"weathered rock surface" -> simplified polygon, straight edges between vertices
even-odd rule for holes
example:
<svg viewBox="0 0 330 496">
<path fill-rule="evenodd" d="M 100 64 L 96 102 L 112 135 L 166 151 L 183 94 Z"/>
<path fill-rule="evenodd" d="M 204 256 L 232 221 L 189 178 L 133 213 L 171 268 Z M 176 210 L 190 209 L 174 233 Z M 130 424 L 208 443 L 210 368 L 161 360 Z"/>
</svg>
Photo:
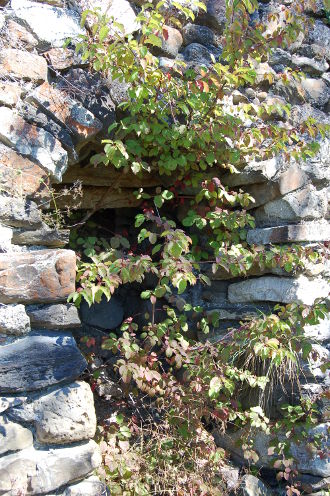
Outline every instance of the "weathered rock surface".
<svg viewBox="0 0 330 496">
<path fill-rule="evenodd" d="M 266 487 L 264 483 L 260 479 L 250 474 L 248 474 L 243 476 L 242 480 L 237 493 L 240 496 L 272 496 L 272 491 Z"/>
<path fill-rule="evenodd" d="M 55 70 L 65 70 L 75 66 L 81 66 L 85 64 L 81 61 L 81 57 L 75 53 L 72 49 L 66 48 L 52 48 L 46 52 L 45 51 L 43 55 L 48 62 L 50 67 Z"/>
<path fill-rule="evenodd" d="M 330 318 L 328 315 L 325 319 L 321 320 L 320 320 L 319 324 L 313 325 L 306 325 L 304 329 L 304 335 L 309 338 L 314 339 L 320 342 L 325 342 L 330 341 Z"/>
<path fill-rule="evenodd" d="M 274 90 L 277 94 L 285 98 L 285 100 L 289 101 L 293 104 L 305 103 L 306 101 L 316 107 L 323 109 L 328 102 L 330 95 L 330 89 L 326 82 L 321 78 L 317 79 L 313 78 L 304 78 L 299 82 L 293 81 L 287 86 L 280 81 L 276 83 Z"/>
<path fill-rule="evenodd" d="M 33 448 L 29 448 L 17 453 L 5 456 L 0 459 L 0 490 L 4 496 L 23 494 L 32 495 L 46 494 L 64 485 L 81 478 L 87 475 L 100 465 L 101 457 L 97 444 L 93 441 L 88 441 L 90 442 L 75 446 L 55 449 L 37 450 Z"/>
<path fill-rule="evenodd" d="M 6 38 L 8 41 L 8 46 L 14 48 L 22 49 L 23 48 L 28 51 L 32 51 L 38 44 L 37 39 L 23 26 L 16 22 L 11 19 L 8 19 L 6 24 L 7 30 L 6 34 Z"/>
<path fill-rule="evenodd" d="M 283 162 L 280 157 L 276 157 L 268 160 L 258 162 L 254 161 L 250 163 L 241 171 L 237 174 L 230 174 L 232 173 L 224 174 L 221 178 L 221 182 L 225 185 L 232 187 L 254 184 L 259 183 L 266 183 L 271 180 L 276 174 L 283 166 Z"/>
<path fill-rule="evenodd" d="M 72 10 L 59 8 L 49 5 L 27 0 L 12 0 L 11 5 L 15 18 L 22 22 L 26 23 L 32 31 L 39 43 L 39 47 L 43 48 L 51 46 L 58 47 L 62 47 L 65 41 L 70 38 L 74 41 L 78 40 L 80 35 L 86 33 L 80 26 L 80 19 L 76 12 Z"/>
<path fill-rule="evenodd" d="M 9 83 L 0 83 L 0 104 L 2 104 L 6 106 L 11 107 L 15 106 L 18 102 L 22 91 L 20 87 L 16 85 Z"/>
<path fill-rule="evenodd" d="M 70 129 L 77 137 L 81 141 L 89 140 L 103 128 L 102 124 L 92 113 L 59 89 L 58 89 L 46 82 L 27 96 L 27 101 L 31 102 L 40 107 L 44 111 L 61 124 Z"/>
<path fill-rule="evenodd" d="M 99 480 L 98 477 L 92 476 L 83 481 L 66 488 L 61 496 L 110 496 L 109 490 L 104 483 Z"/>
<path fill-rule="evenodd" d="M 162 36 L 162 47 L 158 49 L 162 55 L 175 58 L 177 55 L 183 43 L 183 39 L 181 34 L 179 30 L 165 25 L 162 32 L 167 34 Z"/>
<path fill-rule="evenodd" d="M 192 43 L 187 45 L 183 51 L 181 55 L 188 66 L 196 67 L 200 67 L 204 66 L 206 67 L 212 64 L 213 62 L 211 55 L 212 54 L 215 59 L 219 58 L 221 54 L 221 50 L 215 47 L 206 47 L 198 43 Z"/>
<path fill-rule="evenodd" d="M 321 458 L 317 453 L 306 449 L 306 443 L 302 442 L 299 445 L 292 441 L 290 448 L 291 454 L 295 461 L 297 470 L 302 473 L 310 474 L 323 477 L 329 477 L 330 473 L 330 462 L 328 457 Z M 268 456 L 268 448 L 272 436 L 268 436 L 261 431 L 254 431 L 253 436 L 255 450 L 259 456 L 259 460 L 255 463 L 257 467 L 273 467 L 274 456 Z M 245 464 L 242 449 L 235 443 L 242 438 L 245 432 L 243 429 L 239 431 L 228 433 L 223 436 L 218 432 L 213 432 L 215 440 L 218 445 L 227 449 L 239 459 L 242 464 Z M 326 449 L 328 437 L 328 428 L 327 424 L 320 424 L 310 429 L 309 434 L 311 438 L 316 435 L 320 435 L 322 448 Z M 285 436 L 280 434 L 278 437 L 280 439 Z"/>
<path fill-rule="evenodd" d="M 207 46 L 211 45 L 216 43 L 215 36 L 214 32 L 209 28 L 205 26 L 189 23 L 185 25 L 182 31 L 183 39 L 183 43 L 185 46 L 192 43 L 196 43 Z"/>
<path fill-rule="evenodd" d="M 71 335 L 67 334 L 43 333 L 45 334 L 32 334 L 13 343 L 6 345 L 0 347 L 0 394 L 17 393 L 25 391 L 33 391 L 65 381 L 70 381 L 74 380 L 82 373 L 86 366 L 86 362 L 77 347 L 76 343 Z"/>
<path fill-rule="evenodd" d="M 298 242 L 313 242 L 326 241 L 330 239 L 330 223 L 326 222 L 308 222 L 301 224 L 278 226 L 263 229 L 261 228 L 249 230 L 247 234 L 247 242 L 250 244 L 266 244 L 275 243 Z"/>
<path fill-rule="evenodd" d="M 295 302 L 308 305 L 312 305 L 317 298 L 325 297 L 328 295 L 329 289 L 327 282 L 321 279 L 317 279 L 311 280 L 302 275 L 297 278 L 284 278 L 268 276 L 250 279 L 242 282 L 231 284 L 228 289 L 228 298 L 231 303 L 237 303 L 259 301 L 269 301 L 287 303 L 291 303 Z"/>
<path fill-rule="evenodd" d="M 47 78 L 47 64 L 45 59 L 39 55 L 33 54 L 23 50 L 10 48 L 5 48 L 0 51 L 0 74 L 7 77 L 28 80 L 38 83 L 45 81 Z"/>
<path fill-rule="evenodd" d="M 25 310 L 25 306 L 20 304 L 14 305 L 4 305 L 0 304 L 0 333 L 8 335 L 23 335 L 28 333 L 31 329 L 30 324 L 30 320 Z"/>
<path fill-rule="evenodd" d="M 19 154 L 10 148 L 0 143 L 0 187 L 12 196 L 23 197 L 27 196 L 37 201 L 46 201 L 50 196 L 49 190 L 50 186 L 50 181 L 46 172 L 37 164 Z"/>
<path fill-rule="evenodd" d="M 2 107 L 0 110 L 0 141 L 9 146 L 14 148 L 18 152 L 33 159 L 52 175 L 54 179 L 60 181 L 63 173 L 66 170 L 68 162 L 67 152 L 63 149 L 58 141 L 48 132 L 35 126 L 30 125 L 23 119 L 8 108 Z"/>
<path fill-rule="evenodd" d="M 15 406 L 22 404 L 22 402 L 27 398 L 23 397 L 1 397 L 0 395 L 0 413 L 6 412 L 9 409 Z"/>
<path fill-rule="evenodd" d="M 78 327 L 81 325 L 77 309 L 74 305 L 68 304 L 52 304 L 54 305 L 32 306 L 26 307 L 27 315 L 29 316 L 32 328 L 59 329 L 68 329 Z"/>
<path fill-rule="evenodd" d="M 76 261 L 75 252 L 68 250 L 36 250 L 36 251 L 6 254 L 0 254 L 0 302 L 5 303 L 44 303 L 65 301 L 70 293 L 74 291 L 75 287 L 75 277 Z"/>
<path fill-rule="evenodd" d="M 2 417 L 0 419 L 0 454 L 2 455 L 10 451 L 23 450 L 21 449 L 29 448 L 33 443 L 33 436 L 31 431 L 27 429 L 16 423 L 12 422 L 6 418 Z"/>
<path fill-rule="evenodd" d="M 84 382 L 76 382 L 26 403 L 20 406 L 12 408 L 9 414 L 12 419 L 34 424 L 36 431 L 37 441 L 43 444 L 65 444 L 85 440 L 91 438 L 95 435 L 96 423 L 96 417 L 94 408 L 93 395 L 89 385 Z"/>
<path fill-rule="evenodd" d="M 0 225 L 0 253 L 5 253 L 9 251 L 11 251 L 12 247 L 11 243 L 12 237 L 12 229 L 9 227 Z"/>
<path fill-rule="evenodd" d="M 20 198 L 16 198 L 5 196 L 0 196 L 0 220 L 5 224 L 13 227 L 38 228 L 41 224 L 41 215 L 36 204 L 29 200 L 24 200 Z"/>
<path fill-rule="evenodd" d="M 60 187 L 56 188 L 56 191 L 60 193 L 59 197 L 57 198 L 56 203 L 58 208 L 66 208 L 68 207 L 74 210 L 85 209 L 94 209 L 96 210 L 113 208 L 136 207 L 140 205 L 141 201 L 136 198 L 133 194 L 134 189 L 123 189 L 119 190 L 117 184 L 115 188 L 107 187 L 82 187 L 82 195 L 76 198 L 74 193 L 65 191 L 64 189 Z"/>
<path fill-rule="evenodd" d="M 67 230 L 61 230 L 53 229 L 49 227 L 43 223 L 41 227 L 35 230 L 16 229 L 13 231 L 12 242 L 13 244 L 20 245 L 46 246 L 49 247 L 58 248 L 63 247 L 68 244 L 69 240 L 70 231 L 66 229 Z"/>
<path fill-rule="evenodd" d="M 221 34 L 223 31 L 226 24 L 226 4 L 225 0 L 208 0 L 206 3 L 207 9 L 207 13 L 201 14 L 197 21 L 204 24 L 215 30 Z"/>
<path fill-rule="evenodd" d="M 116 328 L 122 323 L 124 315 L 124 311 L 122 303 L 117 296 L 115 296 L 110 299 L 109 303 L 104 297 L 99 304 L 93 304 L 90 308 L 87 303 L 88 302 L 83 301 L 80 307 L 80 317 L 83 324 L 103 330 L 111 330 Z"/>
<path fill-rule="evenodd" d="M 291 192 L 280 198 L 269 202 L 255 211 L 254 216 L 258 222 L 263 225 L 272 224 L 281 224 L 283 221 L 294 222 L 305 220 L 328 218 L 328 199 L 329 195 L 327 187 L 319 190 L 311 184 L 301 189 Z"/>
</svg>

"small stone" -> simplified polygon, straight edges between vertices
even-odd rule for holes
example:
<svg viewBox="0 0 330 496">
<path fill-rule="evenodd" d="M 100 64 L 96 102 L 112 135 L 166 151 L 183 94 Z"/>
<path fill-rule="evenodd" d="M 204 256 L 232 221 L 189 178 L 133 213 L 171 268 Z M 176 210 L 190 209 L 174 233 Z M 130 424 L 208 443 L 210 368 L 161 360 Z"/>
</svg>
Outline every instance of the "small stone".
<svg viewBox="0 0 330 496">
<path fill-rule="evenodd" d="M 237 493 L 240 496 L 272 496 L 272 491 L 266 487 L 264 483 L 260 479 L 250 474 L 248 474 L 243 476 L 242 480 Z"/>
<path fill-rule="evenodd" d="M 28 333 L 31 329 L 30 324 L 30 320 L 25 310 L 25 306 L 20 304 L 6 305 L 0 304 L 0 333 L 7 335 L 23 335 Z"/>
<path fill-rule="evenodd" d="M 70 334 L 49 332 L 41 334 L 32 334 L 17 341 L 0 347 L 0 394 L 16 394 L 25 391 L 33 391 L 67 381 L 73 381 L 85 370 L 87 363 L 77 347 L 76 342 Z"/>
<path fill-rule="evenodd" d="M 12 422 L 2 416 L 0 419 L 0 454 L 2 455 L 10 451 L 22 450 L 29 447 L 33 445 L 33 436 L 31 431 L 27 429 L 16 423 Z"/>
<path fill-rule="evenodd" d="M 286 303 L 297 303 L 305 305 L 312 305 L 317 298 L 327 297 L 328 293 L 328 286 L 325 280 L 319 279 L 311 280 L 302 275 L 297 278 L 290 278 L 267 276 L 250 279 L 242 282 L 231 284 L 228 289 L 228 298 L 231 303 L 239 303 L 259 301 L 268 301 Z"/>
<path fill-rule="evenodd" d="M 313 185 L 307 185 L 306 187 L 289 193 L 281 198 L 272 201 L 255 211 L 255 217 L 258 222 L 264 224 L 268 223 L 279 224 L 283 223 L 283 221 L 298 222 L 302 220 L 322 219 L 327 216 L 328 198 L 328 191 L 326 187 L 318 191 Z"/>
<path fill-rule="evenodd" d="M 33 81 L 33 82 L 38 83 L 45 81 L 47 78 L 47 65 L 46 60 L 42 57 L 23 50 L 8 48 L 0 50 L 0 74 L 4 77 L 14 78 Z"/>
<path fill-rule="evenodd" d="M 67 127 L 76 134 L 80 141 L 90 140 L 94 136 L 103 128 L 102 124 L 90 111 L 86 109 L 79 103 L 70 98 L 67 94 L 45 82 L 35 90 L 27 97 L 27 101 L 32 102 L 36 105 L 42 108 L 42 110 L 63 125 Z"/>
<path fill-rule="evenodd" d="M 104 483 L 100 481 L 97 477 L 91 476 L 89 478 L 68 487 L 64 490 L 62 496 L 110 496 L 109 490 Z"/>
<path fill-rule="evenodd" d="M 16 229 L 13 230 L 12 241 L 13 244 L 18 245 L 46 246 L 48 247 L 59 248 L 63 247 L 69 243 L 70 230 L 59 230 L 50 228 L 46 224 L 42 224 L 42 226 L 36 230 Z"/>
<path fill-rule="evenodd" d="M 45 203 L 50 197 L 50 180 L 47 174 L 41 167 L 25 157 L 19 154 L 10 148 L 0 143 L 0 188 L 11 195 L 20 198 L 31 198 L 37 202 L 43 200 Z"/>
<path fill-rule="evenodd" d="M 55 70 L 65 70 L 71 67 L 79 65 L 83 65 L 82 61 L 80 56 L 76 55 L 74 51 L 70 49 L 66 48 L 53 48 L 48 51 L 43 53 L 43 57 L 44 56 L 48 62 L 50 67 Z"/>
<path fill-rule="evenodd" d="M 162 43 L 162 47 L 157 50 L 158 51 L 165 56 L 173 57 L 174 58 L 176 57 L 182 45 L 183 41 L 182 35 L 181 35 L 180 31 L 176 29 L 169 26 L 164 26 L 163 29 Z"/>
<path fill-rule="evenodd" d="M 100 329 L 101 330 L 112 330 L 119 326 L 122 323 L 124 315 L 124 311 L 122 303 L 118 297 L 114 296 L 108 301 L 104 297 L 99 304 L 93 304 L 90 308 L 87 303 L 88 302 L 83 301 L 80 307 L 80 314 L 81 320 L 85 325 Z"/>
<path fill-rule="evenodd" d="M 78 480 L 89 474 L 99 466 L 101 462 L 101 456 L 98 445 L 92 440 L 87 443 L 69 447 L 51 448 L 39 450 L 32 447 L 21 451 L 17 453 L 7 455 L 0 458 L 0 491 L 4 494 L 12 495 L 27 494 L 32 496 L 42 494 L 47 494 L 74 481 Z"/>
<path fill-rule="evenodd" d="M 237 105 L 241 103 L 249 103 L 249 101 L 247 97 L 243 94 L 237 90 L 234 90 L 232 94 L 233 102 L 234 105 Z"/>
<path fill-rule="evenodd" d="M 21 404 L 25 401 L 26 398 L 24 397 L 6 397 L 0 396 L 0 413 L 2 413 L 8 410 L 13 407 L 17 406 Z"/>
<path fill-rule="evenodd" d="M 51 47 L 62 47 L 65 41 L 69 38 L 74 42 L 78 41 L 80 35 L 84 35 L 85 31 L 80 26 L 80 20 L 79 16 L 75 11 L 68 9 L 63 9 L 27 0 L 12 0 L 11 5 L 15 18 L 22 22 L 26 23 L 37 39 L 39 43 L 39 48 Z"/>
<path fill-rule="evenodd" d="M 185 46 L 192 43 L 196 43 L 207 46 L 216 44 L 216 37 L 214 33 L 211 29 L 206 26 L 200 25 L 189 23 L 185 25 L 182 31 L 183 39 L 183 43 Z"/>
<path fill-rule="evenodd" d="M 0 225 L 0 253 L 4 253 L 12 250 L 12 246 L 11 242 L 12 238 L 12 229 L 6 226 L 4 226 Z"/>
<path fill-rule="evenodd" d="M 44 249 L 18 253 L 0 254 L 0 302 L 5 303 L 48 303 L 65 301 L 70 293 L 74 292 L 75 286 L 76 257 L 74 252 L 69 250 L 50 250 Z"/>
<path fill-rule="evenodd" d="M 4 196 L 0 196 L 0 221 L 9 226 L 18 227 L 32 228 L 36 228 L 40 227 L 41 223 L 41 215 L 36 204 L 29 200 L 25 200 L 18 198 L 13 199 L 12 197 Z"/>
<path fill-rule="evenodd" d="M 5 145 L 15 148 L 16 151 L 35 160 L 47 171 L 52 175 L 55 180 L 60 181 L 63 173 L 67 169 L 68 159 L 67 152 L 63 149 L 58 141 L 48 132 L 35 126 L 30 125 L 10 109 L 3 106 L 0 110 L 0 139 Z"/>
<path fill-rule="evenodd" d="M 11 107 L 16 106 L 20 98 L 21 93 L 22 91 L 20 87 L 16 85 L 7 83 L 0 83 L 0 104 Z"/>
<path fill-rule="evenodd" d="M 81 323 L 79 318 L 77 309 L 74 305 L 68 304 L 53 304 L 55 305 L 34 306 L 26 307 L 27 313 L 30 319 L 32 328 L 47 329 L 70 329 L 80 327 Z"/>
<path fill-rule="evenodd" d="M 7 25 L 7 33 L 8 45 L 13 48 L 21 49 L 22 45 L 26 51 L 32 51 L 38 44 L 37 39 L 24 27 L 11 19 L 9 19 Z"/>
<path fill-rule="evenodd" d="M 277 226 L 268 228 L 251 229 L 247 234 L 247 241 L 249 244 L 264 245 L 274 243 L 301 242 L 320 242 L 330 240 L 330 224 L 325 221 L 323 222 L 307 222 L 303 224 Z"/>
</svg>

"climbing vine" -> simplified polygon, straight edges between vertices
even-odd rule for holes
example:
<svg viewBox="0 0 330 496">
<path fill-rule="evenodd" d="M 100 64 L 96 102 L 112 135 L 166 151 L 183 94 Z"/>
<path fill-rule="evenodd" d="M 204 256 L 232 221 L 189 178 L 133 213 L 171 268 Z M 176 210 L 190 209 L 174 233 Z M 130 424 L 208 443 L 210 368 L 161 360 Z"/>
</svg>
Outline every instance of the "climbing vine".
<svg viewBox="0 0 330 496">
<path fill-rule="evenodd" d="M 211 285 L 212 272 L 222 271 L 230 276 L 244 276 L 254 269 L 263 270 L 277 267 L 292 274 L 307 271 L 309 264 L 321 263 L 325 250 L 301 246 L 250 246 L 246 241 L 247 230 L 255 226 L 253 217 L 247 210 L 254 198 L 240 190 L 235 191 L 223 185 L 221 179 L 222 172 L 240 173 L 248 163 L 280 156 L 281 160 L 308 159 L 320 149 L 316 138 L 325 136 L 326 128 L 311 118 L 296 126 L 268 119 L 272 115 L 289 116 L 290 105 L 239 103 L 233 106 L 229 97 L 233 91 L 260 84 L 258 65 L 267 61 L 272 48 L 289 46 L 305 26 L 301 2 L 280 12 L 286 22 L 269 35 L 265 26 L 250 19 L 259 4 L 256 0 L 227 1 L 227 25 L 222 38 L 222 56 L 207 66 L 198 67 L 175 61 L 163 67 L 157 55 L 169 36 L 168 29 L 186 20 L 194 20 L 197 9 L 206 10 L 203 3 L 195 1 L 193 9 L 175 2 L 143 5 L 136 20 L 140 27 L 139 35 L 125 34 L 123 26 L 97 11 L 84 11 L 82 22 L 88 17 L 94 21 L 90 35 L 82 37 L 77 49 L 92 69 L 124 86 L 128 100 L 120 105 L 121 119 L 109 128 L 109 138 L 103 141 L 104 151 L 91 158 L 94 165 L 102 164 L 135 174 L 159 174 L 169 186 L 146 191 L 142 188 L 135 193 L 144 206 L 135 219 L 136 247 L 124 234 L 114 234 L 110 240 L 73 235 L 72 244 L 81 254 L 77 274 L 77 291 L 69 297 L 78 307 L 83 299 L 90 305 L 112 297 L 119 286 L 132 282 L 143 283 L 146 274 L 152 274 L 155 287 L 141 291 L 141 298 L 150 301 L 151 311 L 146 324 L 139 327 L 132 317 L 127 319 L 118 331 L 103 341 L 103 348 L 111 350 L 116 358 L 114 372 L 120 381 L 126 401 L 101 434 L 104 457 L 104 475 L 113 494 L 182 494 L 211 495 L 224 494 L 219 471 L 226 453 L 212 444 L 207 431 L 257 427 L 269 435 L 271 429 L 281 430 L 285 422 L 289 441 L 297 422 L 314 423 L 315 409 L 312 404 L 288 405 L 283 421 L 273 422 L 261 407 L 267 407 L 274 385 L 287 379 L 298 380 L 300 358 L 313 359 L 313 347 L 303 334 L 304 326 L 323 319 L 327 311 L 320 301 L 312 307 L 294 304 L 275 307 L 272 314 L 264 315 L 227 332 L 217 343 L 196 339 L 197 334 L 206 335 L 220 324 L 216 312 L 210 315 L 200 306 L 191 305 L 186 297 L 191 286 L 198 284 Z M 280 441 L 272 448 L 282 462 L 276 462 L 289 483 L 288 494 L 298 491 L 292 484 L 295 470 L 285 446 Z M 258 456 L 248 436 L 240 441 L 245 458 L 256 464 Z M 244 407 L 244 394 L 252 389 L 258 391 L 255 406 Z M 182 211 L 181 222 L 167 214 L 178 204 Z M 282 74 L 283 84 L 302 75 L 292 71 Z M 157 312 L 159 302 L 165 315 L 159 320 Z M 264 74 L 264 81 L 272 82 L 273 74 Z M 96 384 L 101 371 L 95 371 L 93 380 Z M 138 413 L 142 397 L 144 415 Z"/>
</svg>

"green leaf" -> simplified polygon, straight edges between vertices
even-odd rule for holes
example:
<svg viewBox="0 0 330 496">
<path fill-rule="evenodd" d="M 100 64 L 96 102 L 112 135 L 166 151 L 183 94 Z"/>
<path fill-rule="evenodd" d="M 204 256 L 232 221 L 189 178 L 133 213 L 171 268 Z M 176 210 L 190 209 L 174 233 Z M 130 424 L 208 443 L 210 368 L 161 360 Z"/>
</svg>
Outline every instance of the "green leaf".
<svg viewBox="0 0 330 496">
<path fill-rule="evenodd" d="M 152 44 L 150 45 L 156 46 L 161 48 L 162 46 L 162 41 L 159 37 L 152 33 L 146 38 L 144 42 L 147 44 Z"/>
<path fill-rule="evenodd" d="M 187 281 L 184 279 L 180 279 L 177 286 L 178 288 L 178 294 L 182 294 L 186 289 L 187 285 Z"/>
</svg>

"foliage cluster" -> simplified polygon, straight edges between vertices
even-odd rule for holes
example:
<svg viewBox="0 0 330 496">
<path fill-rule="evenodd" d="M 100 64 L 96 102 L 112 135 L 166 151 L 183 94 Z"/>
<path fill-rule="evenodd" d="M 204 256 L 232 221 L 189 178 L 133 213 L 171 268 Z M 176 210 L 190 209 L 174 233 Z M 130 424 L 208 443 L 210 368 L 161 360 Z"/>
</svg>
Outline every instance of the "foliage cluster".
<svg viewBox="0 0 330 496">
<path fill-rule="evenodd" d="M 256 66 L 267 60 L 272 48 L 289 45 L 304 27 L 303 4 L 283 8 L 281 15 L 284 20 L 271 35 L 263 24 L 251 22 L 251 15 L 259 5 L 256 0 L 229 0 L 227 4 L 227 25 L 222 39 L 223 51 L 220 59 L 208 67 L 191 67 L 177 61 L 171 68 L 161 67 L 156 54 L 168 38 L 168 26 L 178 26 L 183 20 L 194 20 L 198 9 L 206 10 L 204 4 L 197 2 L 191 10 L 183 3 L 161 1 L 155 6 L 149 3 L 143 5 L 137 19 L 141 27 L 139 35 L 125 35 L 123 25 L 110 21 L 99 12 L 85 11 L 83 23 L 88 15 L 95 20 L 90 36 L 83 37 L 77 48 L 92 68 L 127 87 L 127 101 L 121 105 L 122 118 L 109 129 L 110 138 L 104 141 L 104 151 L 93 158 L 94 165 L 101 163 L 139 175 L 141 171 L 168 176 L 196 190 L 185 203 L 185 216 L 180 224 L 164 214 L 175 198 L 175 188 L 135 192 L 147 205 L 135 220 L 138 247 L 133 249 L 125 236 L 116 234 L 109 240 L 75 236 L 74 243 L 82 253 L 77 276 L 78 288 L 71 298 L 78 306 L 83 298 L 90 304 L 111 297 L 120 285 L 134 282 L 142 284 L 147 273 L 155 279 L 154 289 L 143 289 L 141 297 L 150 301 L 151 309 L 147 324 L 140 328 L 132 317 L 126 320 L 118 333 L 111 334 L 103 343 L 104 348 L 112 350 L 115 357 L 115 373 L 123 388 L 124 404 L 117 407 L 126 414 L 117 413 L 102 429 L 105 477 L 113 494 L 224 495 L 221 472 L 225 452 L 216 447 L 208 431 L 242 428 L 260 429 L 267 433 L 285 428 L 288 442 L 293 437 L 296 422 L 316 422 L 315 409 L 311 404 L 289 405 L 283 418 L 276 422 L 268 418 L 261 406 L 267 406 L 275 384 L 299 381 L 299 360 L 313 358 L 313 348 L 303 335 L 304 324 L 317 322 L 325 316 L 325 309 L 319 302 L 311 308 L 294 304 L 275 308 L 272 314 L 241 324 L 239 329 L 231 329 L 215 343 L 196 340 L 196 330 L 206 334 L 219 323 L 217 315 L 207 315 L 202 307 L 187 303 L 186 296 L 191 285 L 212 283 L 204 269 L 212 266 L 213 272 L 223 270 L 234 276 L 243 276 L 256 267 L 263 269 L 278 266 L 291 273 L 306 269 L 307 262 L 319 263 L 321 252 L 301 246 L 250 247 L 246 242 L 247 229 L 254 226 L 254 218 L 245 210 L 253 198 L 242 191 L 232 191 L 221 183 L 222 170 L 237 173 L 251 160 L 264 160 L 280 154 L 283 160 L 308 158 L 318 151 L 317 138 L 325 134 L 326 128 L 311 119 L 297 126 L 264 118 L 276 112 L 290 114 L 290 106 L 276 107 L 262 102 L 258 108 L 246 103 L 233 106 L 229 97 L 233 90 L 258 85 Z M 286 446 L 280 441 L 272 448 L 286 468 L 282 472 L 291 484 L 295 471 Z M 241 442 L 245 458 L 255 464 L 259 458 L 248 434 Z M 251 390 L 257 391 L 255 406 L 244 407 L 244 399 Z M 302 75 L 287 71 L 281 76 L 285 84 Z M 156 314 L 159 301 L 167 315 L 159 321 Z M 98 382 L 100 371 L 95 371 L 93 381 Z M 290 483 L 288 494 L 297 491 Z"/>
</svg>

